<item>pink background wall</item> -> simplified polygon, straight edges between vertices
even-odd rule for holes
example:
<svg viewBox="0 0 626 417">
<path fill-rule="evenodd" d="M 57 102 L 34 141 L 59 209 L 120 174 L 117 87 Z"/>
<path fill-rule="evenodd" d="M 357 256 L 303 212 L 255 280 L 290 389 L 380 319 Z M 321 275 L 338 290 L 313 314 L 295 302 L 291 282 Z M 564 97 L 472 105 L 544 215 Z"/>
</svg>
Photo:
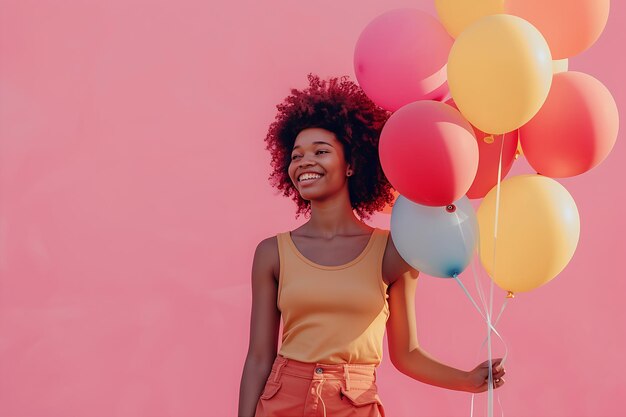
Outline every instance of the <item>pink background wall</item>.
<svg viewBox="0 0 626 417">
<path fill-rule="evenodd" d="M 352 49 L 362 28 L 378 14 L 403 5 L 435 11 L 430 1 L 211 2 L 194 0 L 164 1 L 4 0 L 0 22 L 0 415 L 10 417 L 196 417 L 235 415 L 240 376 L 247 348 L 250 305 L 250 270 L 254 248 L 261 239 L 297 227 L 304 219 L 295 220 L 293 203 L 277 195 L 268 185 L 269 159 L 262 141 L 277 104 L 292 87 L 304 87 L 308 71 L 326 76 L 352 73 Z M 580 243 L 571 264 L 553 282 L 533 292 L 516 297 L 507 307 L 499 327 L 509 349 L 507 385 L 497 392 L 505 416 L 622 416 L 625 362 L 626 284 L 621 267 L 626 254 L 624 205 L 626 85 L 623 81 L 626 3 L 614 0 L 607 28 L 595 46 L 570 61 L 570 69 L 591 73 L 610 89 L 622 113 L 622 131 L 613 152 L 603 164 L 582 176 L 561 181 L 576 199 L 582 221 Z M 455 282 L 422 276 L 416 300 L 420 343 L 436 357 L 462 369 L 473 367 L 486 329 Z M 390 416 L 469 416 L 470 395 L 423 385 L 395 371 L 386 357 L 379 371 L 380 391 Z M 388 229 L 389 215 L 377 215 L 370 224 Z M 476 398 L 478 413 L 485 410 L 486 394 Z M 520 158 L 513 173 L 531 171 Z M 494 342 L 495 356 L 503 355 L 503 345 Z M 496 291 L 496 307 L 503 301 L 503 291 Z M 471 273 L 461 278 L 473 286 Z"/>
</svg>

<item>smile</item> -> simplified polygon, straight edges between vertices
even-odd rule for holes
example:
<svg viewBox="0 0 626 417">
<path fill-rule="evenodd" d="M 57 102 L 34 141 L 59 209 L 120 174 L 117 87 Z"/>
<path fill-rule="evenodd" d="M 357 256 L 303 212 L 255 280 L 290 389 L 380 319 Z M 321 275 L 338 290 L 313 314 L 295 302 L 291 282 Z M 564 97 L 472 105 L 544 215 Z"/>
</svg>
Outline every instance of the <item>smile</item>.
<svg viewBox="0 0 626 417">
<path fill-rule="evenodd" d="M 312 178 L 301 180 L 299 180 L 299 183 L 303 185 L 307 185 L 315 182 L 321 178 L 322 177 L 317 177 L 319 178 Z"/>
</svg>

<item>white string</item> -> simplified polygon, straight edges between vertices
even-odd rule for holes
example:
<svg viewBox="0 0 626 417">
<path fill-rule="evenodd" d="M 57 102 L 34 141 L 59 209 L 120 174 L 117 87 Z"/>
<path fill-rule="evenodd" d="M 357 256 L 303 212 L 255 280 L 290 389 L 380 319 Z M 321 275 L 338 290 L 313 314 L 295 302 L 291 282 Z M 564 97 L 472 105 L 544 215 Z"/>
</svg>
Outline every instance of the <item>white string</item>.
<svg viewBox="0 0 626 417">
<path fill-rule="evenodd" d="M 488 344 L 489 371 L 488 384 L 490 392 L 493 393 L 493 386 L 492 359 L 490 337 L 492 329 L 495 332 L 502 341 L 502 338 L 491 323 L 490 312 L 487 308 L 483 297 L 483 304 L 485 307 L 486 318 L 479 307 L 471 296 L 469 292 L 458 277 L 458 273 L 454 273 L 453 277 L 460 286 L 470 300 L 481 316 L 486 322 L 488 331 L 489 345 Z M 458 214 L 454 212 L 463 242 L 466 249 L 467 245 L 465 237 Z M 473 417 L 473 402 L 474 396 L 472 396 L 470 413 Z M 493 406 L 491 405 L 489 417 L 493 417 Z M 490 398 L 490 404 L 494 403 L 492 395 Z"/>
<path fill-rule="evenodd" d="M 506 306 L 508 299 L 506 299 L 494 324 L 492 326 L 491 319 L 493 312 L 493 303 L 494 279 L 491 278 L 489 308 L 487 308 L 482 288 L 480 284 L 476 273 L 472 265 L 477 290 L 485 310 L 487 325 L 487 336 L 479 349 L 479 356 L 486 341 L 488 350 L 488 417 L 493 417 L 493 380 L 492 357 L 491 334 L 492 329 L 505 346 L 505 353 L 500 366 L 503 366 L 508 354 L 508 348 L 499 333 L 495 330 L 495 326 L 499 320 Z M 502 167 L 502 159 L 505 135 L 502 133 L 501 142 L 501 146 L 499 158 L 496 194 L 496 203 L 494 233 L 493 268 L 493 274 L 495 279 L 496 263 L 496 249 L 499 213 Z M 470 416 L 473 417 L 474 403 L 474 394 L 472 394 L 470 409 Z M 499 396 L 498 397 L 498 402 L 500 406 L 502 416 L 504 415 Z M 478 256 L 480 260 L 480 240 L 478 246 Z M 485 318 L 482 314 L 480 315 Z"/>
<path fill-rule="evenodd" d="M 479 281 L 474 264 L 474 260 L 471 264 L 475 284 L 478 295 L 483 305 L 484 309 L 484 311 L 487 311 L 487 305 L 482 286 Z M 477 245 L 478 249 L 478 253 L 480 253 L 480 236 L 478 236 L 478 241 Z M 478 263 L 480 260 L 480 258 L 479 260 L 478 258 Z M 478 257 L 479 258 L 479 254 Z"/>
<path fill-rule="evenodd" d="M 496 208 L 495 213 L 494 236 L 493 261 L 493 274 L 495 279 L 496 271 L 496 256 L 497 240 L 499 217 L 500 196 L 501 188 L 502 160 L 504 141 L 504 132 L 501 138 L 501 146 L 499 158 L 496 195 Z M 491 329 L 488 327 L 488 346 L 489 368 L 489 375 L 488 382 L 489 386 L 488 391 L 488 417 L 493 417 L 493 376 L 491 342 Z M 493 311 L 493 296 L 494 280 L 492 278 L 490 288 L 490 312 L 488 316 L 490 318 Z"/>
<path fill-rule="evenodd" d="M 499 158 L 497 181 L 494 233 L 493 262 L 493 274 L 495 278 L 496 264 L 497 231 L 498 227 L 499 212 L 500 190 L 501 190 L 500 183 L 502 168 L 502 157 L 504 141 L 504 134 L 501 140 L 501 148 Z M 487 331 L 488 370 L 488 417 L 493 417 L 493 380 L 492 357 L 491 328 L 488 326 Z M 489 321 L 490 320 L 493 312 L 493 295 L 494 281 L 492 278 L 490 285 L 490 290 L 489 311 L 487 315 Z"/>
</svg>

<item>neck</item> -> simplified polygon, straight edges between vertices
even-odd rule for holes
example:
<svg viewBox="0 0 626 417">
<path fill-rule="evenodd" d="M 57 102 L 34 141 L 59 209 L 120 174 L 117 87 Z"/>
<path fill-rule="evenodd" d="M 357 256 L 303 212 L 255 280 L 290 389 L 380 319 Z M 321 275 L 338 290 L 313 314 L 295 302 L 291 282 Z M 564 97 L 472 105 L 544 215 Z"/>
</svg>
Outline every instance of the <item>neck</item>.
<svg viewBox="0 0 626 417">
<path fill-rule="evenodd" d="M 304 226 L 306 233 L 312 235 L 330 239 L 338 235 L 351 235 L 358 234 L 364 231 L 368 231 L 369 227 L 365 224 L 355 215 L 351 206 L 349 198 L 345 198 L 328 201 L 311 201 L 311 218 Z"/>
</svg>

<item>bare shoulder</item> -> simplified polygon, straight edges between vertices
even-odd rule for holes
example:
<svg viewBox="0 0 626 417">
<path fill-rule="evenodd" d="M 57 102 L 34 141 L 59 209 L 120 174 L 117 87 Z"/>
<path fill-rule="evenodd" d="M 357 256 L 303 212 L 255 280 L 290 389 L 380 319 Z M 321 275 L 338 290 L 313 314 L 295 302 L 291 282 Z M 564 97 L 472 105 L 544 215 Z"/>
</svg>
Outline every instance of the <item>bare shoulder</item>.
<svg viewBox="0 0 626 417">
<path fill-rule="evenodd" d="M 398 279 L 402 277 L 409 277 L 415 279 L 419 276 L 419 271 L 414 268 L 403 259 L 399 253 L 393 241 L 391 233 L 389 232 L 387 243 L 383 259 L 382 271 L 385 282 L 389 285 L 393 284 Z"/>
<path fill-rule="evenodd" d="M 254 258 L 255 258 L 254 262 L 260 264 L 265 269 L 271 270 L 275 280 L 278 280 L 280 266 L 279 261 L 278 240 L 276 236 L 274 235 L 260 241 L 256 248 Z"/>
<path fill-rule="evenodd" d="M 257 362 L 271 364 L 276 356 L 281 313 L 277 305 L 278 287 L 273 270 L 275 262 L 274 257 L 277 252 L 277 240 L 275 236 L 264 239 L 258 243 L 254 255 L 251 278 L 252 298 L 250 325 L 250 334 L 248 356 Z"/>
</svg>

